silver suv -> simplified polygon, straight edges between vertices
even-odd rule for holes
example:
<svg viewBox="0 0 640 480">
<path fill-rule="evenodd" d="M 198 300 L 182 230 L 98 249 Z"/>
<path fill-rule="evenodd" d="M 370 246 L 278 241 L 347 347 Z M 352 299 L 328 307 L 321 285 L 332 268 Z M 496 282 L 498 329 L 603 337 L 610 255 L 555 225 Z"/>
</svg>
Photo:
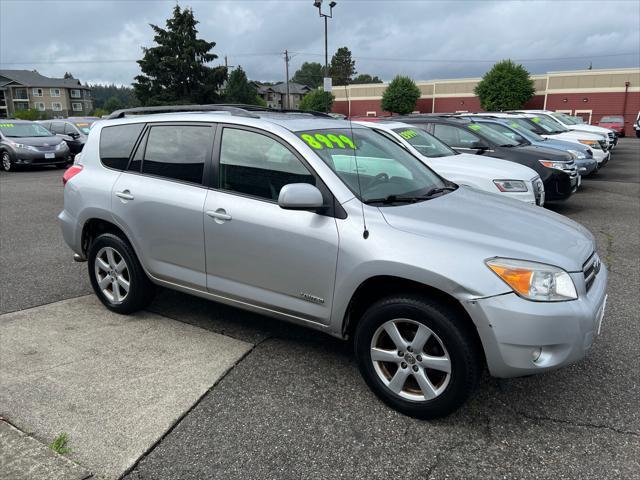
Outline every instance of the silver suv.
<svg viewBox="0 0 640 480">
<path fill-rule="evenodd" d="M 108 309 L 125 315 L 143 308 L 152 300 L 155 284 L 300 324 L 340 337 L 353 339 L 358 364 L 365 381 L 380 398 L 395 409 L 415 417 L 430 418 L 448 414 L 461 405 L 473 391 L 485 366 L 494 377 L 527 376 L 563 366 L 583 358 L 600 329 L 606 301 L 607 271 L 595 252 L 594 238 L 585 228 L 563 216 L 486 192 L 455 185 L 441 177 L 396 143 L 368 128 L 326 117 L 212 106 L 190 107 L 188 112 L 182 107 L 136 109 L 115 113 L 111 119 L 93 125 L 80 162 L 65 172 L 64 209 L 59 216 L 65 239 L 79 261 L 88 260 L 88 270 L 95 293 Z"/>
</svg>

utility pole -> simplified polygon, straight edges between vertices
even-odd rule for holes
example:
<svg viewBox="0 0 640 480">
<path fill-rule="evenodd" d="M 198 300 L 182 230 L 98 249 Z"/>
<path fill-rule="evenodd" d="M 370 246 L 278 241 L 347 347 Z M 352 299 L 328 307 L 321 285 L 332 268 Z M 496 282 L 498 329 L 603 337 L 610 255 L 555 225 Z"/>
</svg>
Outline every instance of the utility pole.
<svg viewBox="0 0 640 480">
<path fill-rule="evenodd" d="M 290 109 L 290 101 L 289 80 L 289 61 L 288 50 L 285 50 L 284 54 L 285 56 L 285 63 L 286 85 L 286 109 Z"/>
<path fill-rule="evenodd" d="M 314 0 L 314 5 L 318 10 L 319 16 L 324 18 L 324 32 L 325 36 L 324 40 L 325 46 L 325 63 L 323 83 L 324 91 L 327 92 L 331 92 L 332 86 L 331 78 L 329 74 L 328 61 L 328 18 L 332 18 L 332 9 L 338 4 L 334 1 L 329 2 L 329 13 L 323 13 L 322 8 L 322 0 Z M 329 109 L 327 104 L 326 111 L 330 110 Z"/>
</svg>

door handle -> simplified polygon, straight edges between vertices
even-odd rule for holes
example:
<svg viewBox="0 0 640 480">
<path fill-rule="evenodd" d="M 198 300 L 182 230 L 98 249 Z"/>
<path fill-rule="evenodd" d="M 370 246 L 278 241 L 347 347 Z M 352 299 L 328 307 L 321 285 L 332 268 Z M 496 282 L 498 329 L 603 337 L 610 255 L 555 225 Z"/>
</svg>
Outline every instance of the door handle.
<svg viewBox="0 0 640 480">
<path fill-rule="evenodd" d="M 129 190 L 125 190 L 123 191 L 119 191 L 115 193 L 116 196 L 124 200 L 132 200 L 135 198 L 134 197 L 130 192 Z"/>
<path fill-rule="evenodd" d="M 218 210 L 212 211 L 213 210 L 206 211 L 206 213 L 209 217 L 213 218 L 216 222 L 217 223 L 224 223 L 224 222 L 232 220 L 232 216 L 226 213 L 227 212 L 223 209 L 219 208 Z"/>
</svg>

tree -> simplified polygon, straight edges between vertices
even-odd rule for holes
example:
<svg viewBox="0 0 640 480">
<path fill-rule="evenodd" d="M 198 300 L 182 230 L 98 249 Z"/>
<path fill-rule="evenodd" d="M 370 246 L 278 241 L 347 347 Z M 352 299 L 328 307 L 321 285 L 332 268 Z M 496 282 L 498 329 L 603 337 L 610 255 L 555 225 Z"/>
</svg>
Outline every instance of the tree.
<svg viewBox="0 0 640 480">
<path fill-rule="evenodd" d="M 397 75 L 385 90 L 383 94 L 381 106 L 384 111 L 401 114 L 406 114 L 410 113 L 414 110 L 421 93 L 414 81 L 408 77 Z"/>
<path fill-rule="evenodd" d="M 41 112 L 35 108 L 31 108 L 31 109 L 15 111 L 13 116 L 17 119 L 34 121 L 38 120 L 45 119 L 44 112 Z"/>
<path fill-rule="evenodd" d="M 122 103 L 118 97 L 114 96 L 110 98 L 104 103 L 103 109 L 107 111 L 108 113 L 112 113 L 113 111 L 118 110 L 124 108 L 123 104 Z"/>
<path fill-rule="evenodd" d="M 95 108 L 91 114 L 93 116 L 100 118 L 103 116 L 110 114 L 108 113 L 111 113 L 106 110 L 101 108 Z"/>
<path fill-rule="evenodd" d="M 337 86 L 348 85 L 351 81 L 352 76 L 356 74 L 355 66 L 355 62 L 352 58 L 350 50 L 346 47 L 340 47 L 333 56 L 329 68 L 332 79 L 332 84 Z"/>
<path fill-rule="evenodd" d="M 312 110 L 324 112 L 330 112 L 333 104 L 334 98 L 330 92 L 326 92 L 322 89 L 318 88 L 310 91 L 301 99 L 299 106 L 299 110 Z"/>
<path fill-rule="evenodd" d="M 246 74 L 242 68 L 239 65 L 229 76 L 225 90 L 225 101 L 230 103 L 251 104 L 256 104 L 258 95 L 256 87 L 248 81 Z"/>
<path fill-rule="evenodd" d="M 323 81 L 323 68 L 320 63 L 314 62 L 305 62 L 294 74 L 290 81 L 305 85 L 313 89 L 322 85 Z"/>
<path fill-rule="evenodd" d="M 379 83 L 383 83 L 383 81 L 377 76 L 373 76 L 369 74 L 360 74 L 351 81 L 351 84 L 360 84 Z"/>
<path fill-rule="evenodd" d="M 197 38 L 196 26 L 199 22 L 194 17 L 193 12 L 189 7 L 182 10 L 178 4 L 173 8 L 173 17 L 166 21 L 166 30 L 155 25 L 150 25 L 155 33 L 154 42 L 158 45 L 150 48 L 143 47 L 144 57 L 138 61 L 143 74 L 135 77 L 136 81 L 133 85 L 137 98 L 145 105 L 174 103 L 211 103 L 219 100 L 219 90 L 227 77 L 226 67 L 209 67 L 205 65 L 218 57 L 211 52 L 216 43 Z"/>
<path fill-rule="evenodd" d="M 140 106 L 140 102 L 136 98 L 133 88 L 126 86 L 117 86 L 113 84 L 109 85 L 98 84 L 94 84 L 89 86 L 91 88 L 94 108 L 99 109 L 104 109 L 105 104 L 111 97 L 117 97 L 121 104 L 121 108 L 128 108 Z"/>
<path fill-rule="evenodd" d="M 528 72 L 522 65 L 514 63 L 510 60 L 505 60 L 495 64 L 483 77 L 473 91 L 480 99 L 480 103 L 482 108 L 487 111 L 501 111 L 506 110 L 519 109 L 523 107 L 525 103 L 533 97 L 535 93 L 534 82 L 530 77 Z"/>
<path fill-rule="evenodd" d="M 65 72 L 64 76 L 62 77 L 65 79 L 74 79 L 74 76 L 69 72 Z"/>
</svg>

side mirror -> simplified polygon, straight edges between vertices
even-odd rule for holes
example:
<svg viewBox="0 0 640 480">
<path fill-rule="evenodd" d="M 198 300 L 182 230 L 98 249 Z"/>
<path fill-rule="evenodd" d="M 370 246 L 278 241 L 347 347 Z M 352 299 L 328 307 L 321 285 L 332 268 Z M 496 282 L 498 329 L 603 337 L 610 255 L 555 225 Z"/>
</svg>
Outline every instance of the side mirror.
<svg viewBox="0 0 640 480">
<path fill-rule="evenodd" d="M 478 141 L 472 143 L 471 148 L 479 151 L 483 151 L 488 149 L 488 145 L 482 142 Z"/>
<path fill-rule="evenodd" d="M 69 133 L 68 135 L 75 140 L 76 139 L 80 137 L 80 134 L 76 132 L 71 132 L 73 133 Z"/>
<path fill-rule="evenodd" d="M 316 209 L 323 206 L 323 198 L 319 189 L 313 185 L 305 183 L 294 183 L 285 185 L 280 191 L 278 200 L 278 204 L 282 209 L 297 210 L 303 210 Z"/>
</svg>

